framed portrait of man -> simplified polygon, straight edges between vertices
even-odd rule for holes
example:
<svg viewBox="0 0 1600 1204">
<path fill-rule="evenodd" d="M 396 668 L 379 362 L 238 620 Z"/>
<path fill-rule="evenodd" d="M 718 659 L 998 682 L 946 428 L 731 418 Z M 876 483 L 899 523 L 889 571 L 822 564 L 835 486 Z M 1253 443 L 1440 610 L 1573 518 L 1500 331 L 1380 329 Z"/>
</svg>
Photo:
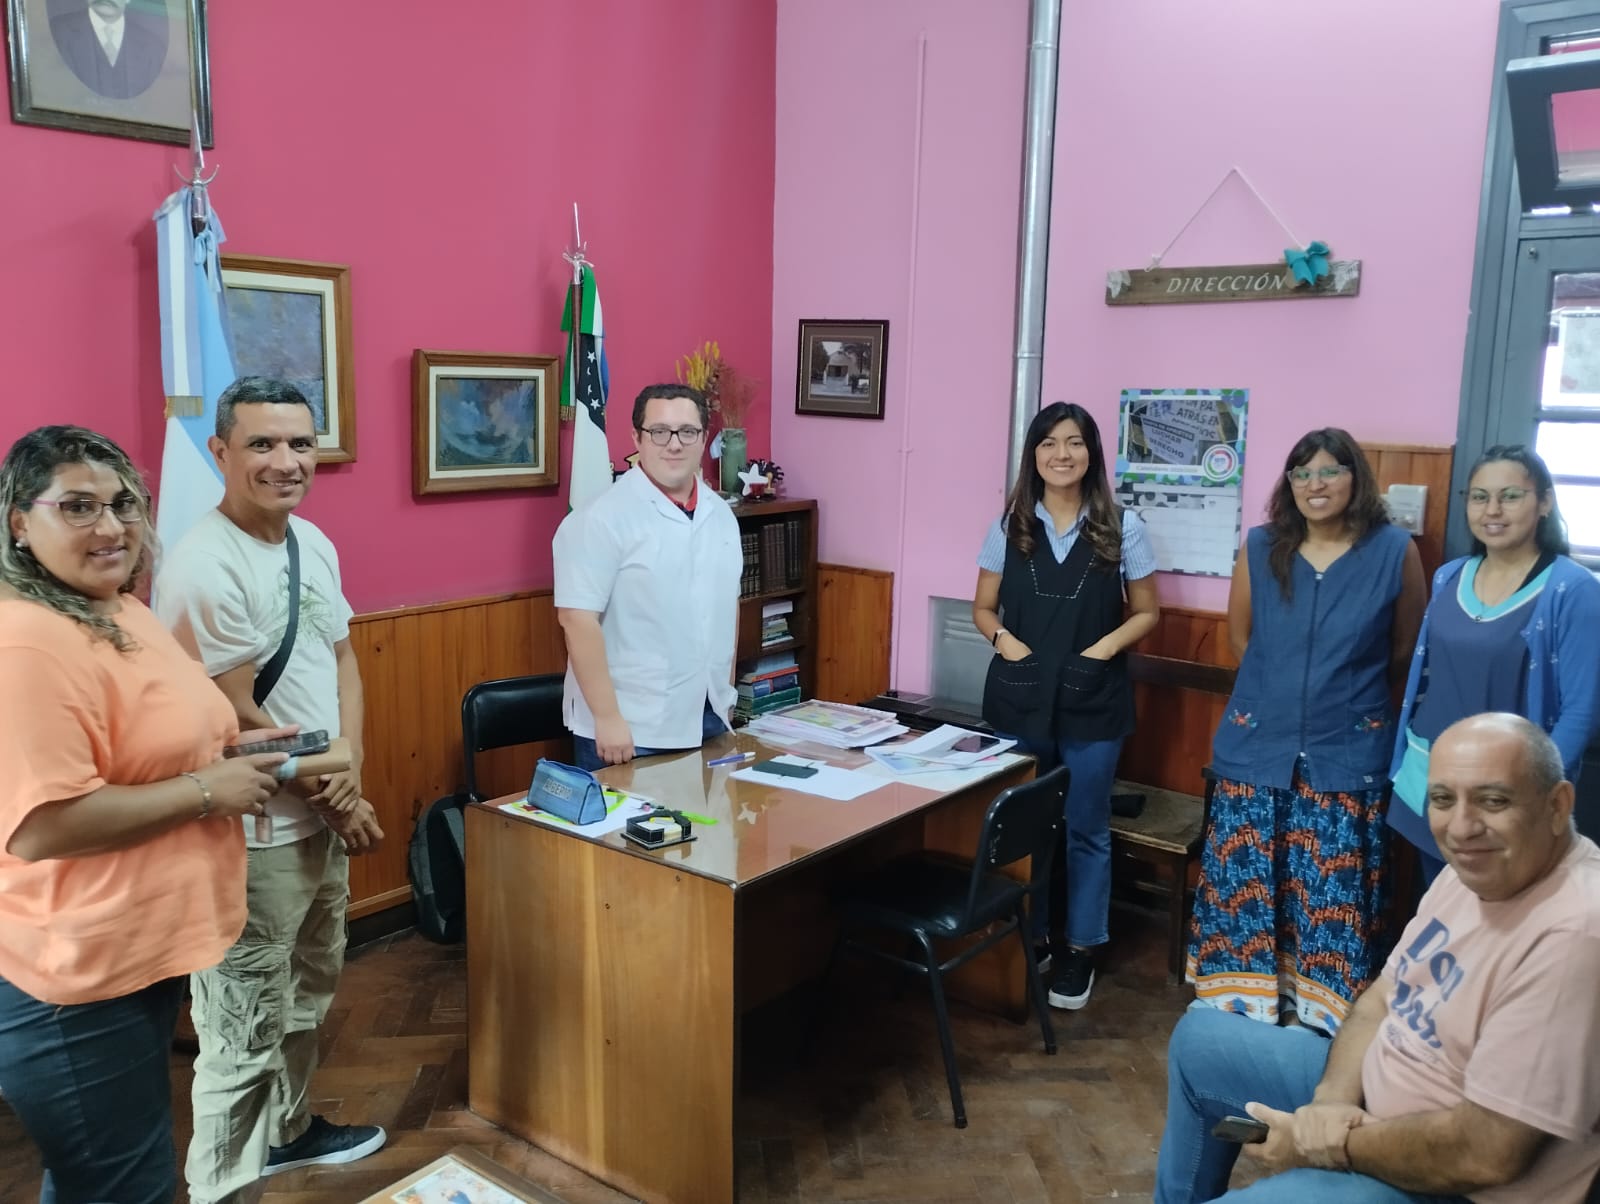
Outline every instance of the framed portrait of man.
<svg viewBox="0 0 1600 1204">
<path fill-rule="evenodd" d="M 213 145 L 205 0 L 6 0 L 9 68 L 12 117 L 18 123 L 185 145 L 190 141 L 191 113 L 198 116 L 202 145 Z"/>
</svg>

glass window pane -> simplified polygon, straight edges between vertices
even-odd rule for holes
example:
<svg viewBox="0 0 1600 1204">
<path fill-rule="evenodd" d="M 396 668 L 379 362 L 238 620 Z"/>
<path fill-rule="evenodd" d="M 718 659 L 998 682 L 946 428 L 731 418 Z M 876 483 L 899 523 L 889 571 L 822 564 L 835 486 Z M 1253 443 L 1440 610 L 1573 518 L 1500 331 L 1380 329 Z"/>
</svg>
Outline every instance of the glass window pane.
<svg viewBox="0 0 1600 1204">
<path fill-rule="evenodd" d="M 1540 401 L 1541 408 L 1600 407 L 1600 272 L 1553 273 L 1549 306 L 1550 324 Z"/>
<path fill-rule="evenodd" d="M 1559 508 L 1568 528 L 1569 536 L 1575 552 L 1587 552 L 1592 555 L 1600 550 L 1600 486 L 1557 483 L 1556 491 Z"/>
<path fill-rule="evenodd" d="M 1536 450 L 1555 476 L 1590 477 L 1600 483 L 1600 423 L 1574 423 L 1546 422 L 1539 424 L 1536 441 Z"/>
<path fill-rule="evenodd" d="M 1556 150 L 1558 182 L 1562 184 L 1587 184 L 1600 180 L 1600 88 L 1575 91 L 1556 92 L 1550 95 L 1551 123 Z"/>
</svg>

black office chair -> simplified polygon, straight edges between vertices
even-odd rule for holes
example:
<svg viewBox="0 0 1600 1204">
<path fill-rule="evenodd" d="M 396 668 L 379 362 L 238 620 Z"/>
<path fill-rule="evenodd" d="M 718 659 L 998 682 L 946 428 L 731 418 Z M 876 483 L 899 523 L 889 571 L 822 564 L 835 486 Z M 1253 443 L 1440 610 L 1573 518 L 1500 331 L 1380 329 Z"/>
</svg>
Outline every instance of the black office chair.
<svg viewBox="0 0 1600 1204">
<path fill-rule="evenodd" d="M 1047 1008 L 1045 992 L 1027 925 L 1029 901 L 1042 905 L 1058 835 L 1064 824 L 1064 799 L 1070 778 L 1064 765 L 1031 782 L 1008 789 L 994 799 L 985 816 L 973 863 L 927 854 L 894 863 L 873 878 L 866 890 L 843 903 L 843 925 L 823 980 L 825 988 L 843 951 L 860 950 L 928 978 L 942 1049 L 956 1128 L 966 1128 L 967 1122 L 958 1075 L 942 977 L 1015 932 L 1024 950 L 1030 998 L 1038 1016 L 1046 1053 L 1055 1054 L 1057 1048 Z M 851 938 L 854 928 L 881 928 L 909 938 L 921 947 L 922 961 L 914 961 Z M 941 962 L 933 943 L 974 935 L 992 925 L 997 926 L 979 941 Z M 1032 858 L 1029 882 L 1022 883 L 995 871 L 1026 857 Z"/>
<path fill-rule="evenodd" d="M 469 689 L 461 702 L 466 793 L 473 800 L 480 800 L 475 765 L 477 753 L 498 748 L 562 738 L 568 735 L 563 723 L 562 700 L 564 674 L 547 674 L 499 679 L 478 683 Z"/>
</svg>

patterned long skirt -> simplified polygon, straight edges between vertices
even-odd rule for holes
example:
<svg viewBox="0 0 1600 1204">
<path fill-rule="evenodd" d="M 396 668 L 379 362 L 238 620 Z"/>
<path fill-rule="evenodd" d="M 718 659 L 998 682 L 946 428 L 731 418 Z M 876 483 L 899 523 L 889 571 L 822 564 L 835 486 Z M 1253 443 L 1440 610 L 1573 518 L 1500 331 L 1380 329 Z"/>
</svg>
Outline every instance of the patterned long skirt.
<svg viewBox="0 0 1600 1204">
<path fill-rule="evenodd" d="M 1383 815 L 1387 790 L 1318 794 L 1297 777 L 1292 789 L 1267 788 L 1223 779 L 1214 788 L 1186 969 L 1200 1002 L 1273 1024 L 1279 1019 L 1280 1003 L 1294 1011 L 1303 1024 L 1334 1034 L 1355 998 L 1380 972 L 1389 951 L 1388 921 L 1387 827 Z"/>
</svg>

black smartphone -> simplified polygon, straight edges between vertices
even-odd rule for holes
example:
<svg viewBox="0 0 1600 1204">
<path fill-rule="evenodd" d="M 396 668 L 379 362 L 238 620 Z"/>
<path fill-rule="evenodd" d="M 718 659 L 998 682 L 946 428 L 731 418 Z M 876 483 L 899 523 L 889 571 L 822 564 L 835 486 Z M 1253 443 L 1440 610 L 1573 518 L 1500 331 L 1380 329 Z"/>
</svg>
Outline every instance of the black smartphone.
<svg viewBox="0 0 1600 1204">
<path fill-rule="evenodd" d="M 1258 1144 L 1265 1141 L 1269 1133 L 1269 1126 L 1265 1123 L 1250 1117 L 1231 1115 L 1220 1120 L 1212 1130 L 1212 1136 L 1227 1141 L 1243 1144 Z"/>
<path fill-rule="evenodd" d="M 316 730 L 291 736 L 235 746 L 228 746 L 223 749 L 223 757 L 236 757 L 283 752 L 293 756 L 316 754 L 328 751 L 331 742 L 327 730 Z"/>
<path fill-rule="evenodd" d="M 951 747 L 952 751 L 963 753 L 979 753 L 993 747 L 1001 742 L 999 738 L 980 734 L 971 734 L 958 739 Z"/>
</svg>

